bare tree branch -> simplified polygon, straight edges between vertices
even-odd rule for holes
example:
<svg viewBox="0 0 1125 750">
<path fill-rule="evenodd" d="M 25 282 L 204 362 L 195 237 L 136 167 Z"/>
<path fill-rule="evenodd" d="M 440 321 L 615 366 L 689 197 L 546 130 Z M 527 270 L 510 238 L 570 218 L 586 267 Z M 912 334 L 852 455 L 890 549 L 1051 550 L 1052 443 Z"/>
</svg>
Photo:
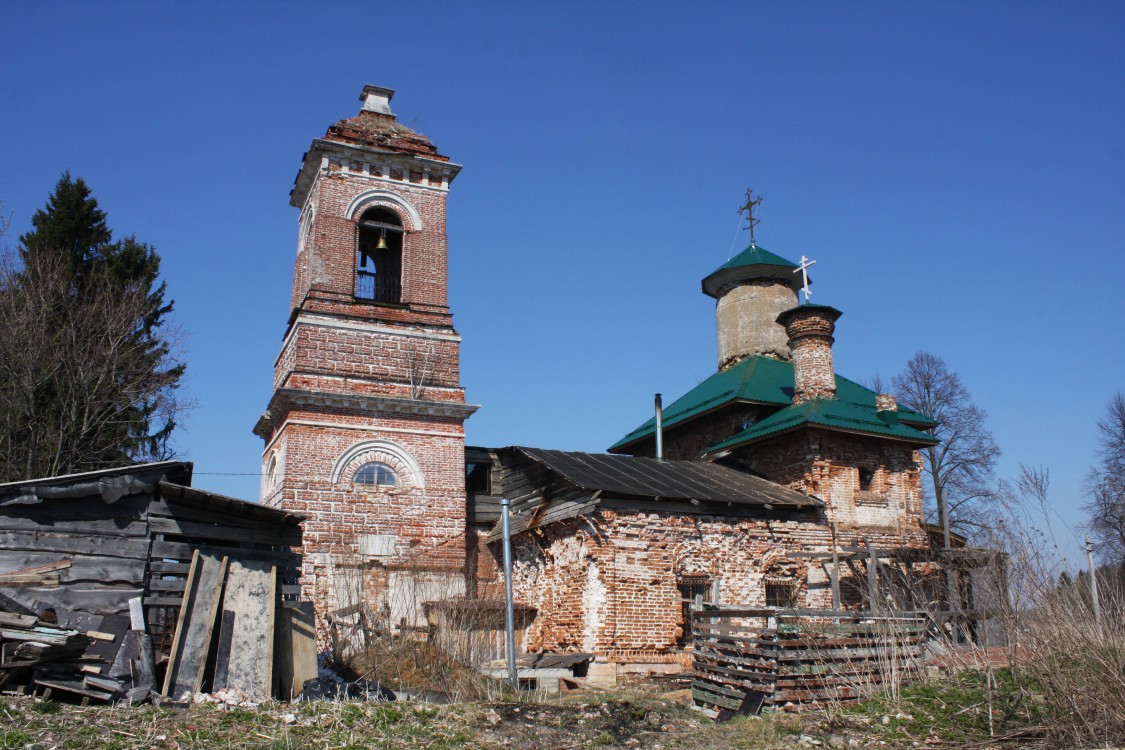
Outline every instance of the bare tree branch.
<svg viewBox="0 0 1125 750">
<path fill-rule="evenodd" d="M 1095 540 L 1099 553 L 1107 563 L 1125 563 L 1125 395 L 1119 392 L 1114 394 L 1107 407 L 1105 416 L 1097 424 L 1099 436 L 1098 465 L 1091 469 L 1086 479 L 1087 502 L 1085 508 L 1090 515 L 1090 531 Z"/>
<path fill-rule="evenodd" d="M 929 482 L 924 488 L 927 504 L 937 521 L 941 521 L 947 500 L 951 527 L 962 532 L 984 529 L 989 522 L 988 506 L 995 496 L 993 485 L 995 463 L 1001 452 L 985 424 L 987 413 L 971 402 L 971 396 L 958 375 L 950 370 L 941 358 L 926 352 L 919 352 L 907 364 L 906 369 L 891 380 L 899 399 L 908 406 L 939 421 L 933 435 L 942 442 L 923 450 Z"/>
</svg>

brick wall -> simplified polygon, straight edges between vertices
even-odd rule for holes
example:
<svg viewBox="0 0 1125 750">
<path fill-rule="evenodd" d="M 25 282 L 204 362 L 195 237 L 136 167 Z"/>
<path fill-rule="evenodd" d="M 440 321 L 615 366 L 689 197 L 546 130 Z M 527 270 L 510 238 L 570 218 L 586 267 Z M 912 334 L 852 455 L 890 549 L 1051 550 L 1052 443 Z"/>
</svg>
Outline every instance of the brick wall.
<svg viewBox="0 0 1125 750">
<path fill-rule="evenodd" d="M 765 579 L 792 581 L 801 607 L 831 607 L 830 560 L 803 558 L 794 553 L 826 552 L 832 549 L 832 532 L 824 516 L 813 512 L 802 517 L 746 518 L 656 512 L 603 510 L 591 516 L 554 524 L 539 531 L 520 534 L 513 542 L 513 582 L 516 601 L 536 607 L 537 614 L 526 635 L 527 649 L 595 652 L 611 661 L 632 662 L 657 661 L 675 649 L 682 632 L 680 580 L 705 581 L 709 591 L 716 583 L 719 603 L 763 607 L 766 603 Z M 916 529 L 840 530 L 837 542 L 841 547 L 860 545 L 864 537 L 876 546 L 923 546 L 926 540 Z M 489 584 L 495 588 L 500 578 L 497 567 Z M 499 554 L 498 543 L 491 547 L 494 564 Z"/>
<path fill-rule="evenodd" d="M 843 526 L 856 527 L 897 528 L 911 534 L 917 534 L 923 519 L 921 476 L 922 466 L 920 455 L 896 441 L 810 429 L 739 449 L 732 457 L 747 469 L 771 480 L 817 497 L 829 504 L 828 516 Z M 861 470 L 872 473 L 868 490 L 861 490 Z"/>
<path fill-rule="evenodd" d="M 784 312 L 777 318 L 784 326 L 788 336 L 794 373 L 794 386 L 793 403 L 798 404 L 816 398 L 834 398 L 836 393 L 832 351 L 834 324 L 840 313 L 832 308 L 813 305 L 804 305 Z"/>
<path fill-rule="evenodd" d="M 402 298 L 409 307 L 446 309 L 448 297 L 445 190 L 418 185 L 405 181 L 372 176 L 369 172 L 340 167 L 331 168 L 319 175 L 310 193 L 308 205 L 315 210 L 311 229 L 299 250 L 295 266 L 291 310 L 298 310 L 310 292 L 327 292 L 353 297 L 357 222 L 362 211 L 372 207 L 386 208 L 396 214 L 404 226 Z M 347 217 L 348 208 L 357 197 L 371 191 L 391 192 L 414 207 L 420 220 L 420 227 L 400 203 L 374 197 L 357 208 L 351 218 Z"/>
<path fill-rule="evenodd" d="M 300 218 L 288 330 L 275 365 L 275 396 L 264 432 L 263 469 L 276 464 L 275 477 L 263 481 L 263 499 L 271 505 L 306 515 L 301 582 L 305 596 L 315 603 L 322 645 L 334 611 L 362 602 L 391 626 L 420 624 L 422 601 L 463 594 L 466 562 L 464 420 L 469 411 L 448 408 L 465 403 L 459 369 L 459 340 L 448 309 L 446 217 L 447 177 L 430 173 L 428 163 L 413 167 L 412 156 L 369 149 L 368 157 L 343 160 L 333 151 L 314 151 L 307 157 L 315 161 Z M 404 228 L 401 302 L 390 304 L 355 298 L 357 223 L 364 211 L 375 206 L 395 213 Z M 400 480 L 394 487 L 354 484 L 354 473 L 368 460 L 387 464 Z"/>
</svg>

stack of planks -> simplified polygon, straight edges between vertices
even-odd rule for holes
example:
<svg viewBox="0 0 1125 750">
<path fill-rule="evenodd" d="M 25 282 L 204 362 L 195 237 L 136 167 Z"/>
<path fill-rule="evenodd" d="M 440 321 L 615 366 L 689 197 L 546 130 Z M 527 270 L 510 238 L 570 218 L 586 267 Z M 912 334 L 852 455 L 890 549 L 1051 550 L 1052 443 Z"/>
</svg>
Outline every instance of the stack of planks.
<svg viewBox="0 0 1125 750">
<path fill-rule="evenodd" d="M 0 689 L 38 692 L 49 698 L 54 692 L 63 693 L 85 705 L 91 700 L 111 701 L 125 696 L 131 686 L 134 667 L 132 661 L 138 657 L 139 643 L 128 644 L 129 618 L 112 615 L 100 616 L 74 612 L 59 607 L 25 606 L 5 597 L 0 602 L 0 659 Z"/>
<path fill-rule="evenodd" d="M 56 588 L 59 584 L 59 571 L 72 567 L 69 558 L 56 562 L 32 566 L 15 571 L 0 573 L 0 586 L 7 588 L 35 587 L 44 588 Z"/>
<path fill-rule="evenodd" d="M 890 680 L 902 681 L 917 678 L 927 625 L 924 613 L 904 612 L 875 616 L 865 613 L 802 609 L 789 614 L 771 609 L 715 608 L 696 613 L 693 618 L 694 627 L 693 694 L 696 703 L 720 711 L 756 713 L 764 707 L 788 710 L 861 700 L 881 688 Z"/>
<path fill-rule="evenodd" d="M 237 559 L 198 550 L 193 551 L 165 674 L 162 693 L 174 700 L 186 700 L 202 690 L 233 692 L 255 701 L 275 696 L 291 700 L 299 691 L 304 680 L 317 677 L 315 638 L 311 603 L 282 602 L 277 583 L 277 566 L 268 560 Z"/>
</svg>

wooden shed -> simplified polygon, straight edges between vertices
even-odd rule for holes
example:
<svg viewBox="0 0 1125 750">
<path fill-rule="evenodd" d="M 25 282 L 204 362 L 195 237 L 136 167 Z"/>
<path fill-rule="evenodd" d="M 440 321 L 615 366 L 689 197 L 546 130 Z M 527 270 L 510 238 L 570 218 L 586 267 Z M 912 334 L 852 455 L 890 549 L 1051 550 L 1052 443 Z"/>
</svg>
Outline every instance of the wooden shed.
<svg viewBox="0 0 1125 750">
<path fill-rule="evenodd" d="M 282 597 L 296 599 L 299 558 L 292 550 L 300 545 L 302 516 L 191 488 L 192 463 L 168 461 L 55 477 L 0 484 L 0 593 L 38 611 L 50 606 L 97 615 L 127 614 L 130 599 L 142 597 L 147 620 L 158 649 L 167 645 L 175 626 L 193 551 L 246 560 L 261 560 L 276 564 Z"/>
</svg>

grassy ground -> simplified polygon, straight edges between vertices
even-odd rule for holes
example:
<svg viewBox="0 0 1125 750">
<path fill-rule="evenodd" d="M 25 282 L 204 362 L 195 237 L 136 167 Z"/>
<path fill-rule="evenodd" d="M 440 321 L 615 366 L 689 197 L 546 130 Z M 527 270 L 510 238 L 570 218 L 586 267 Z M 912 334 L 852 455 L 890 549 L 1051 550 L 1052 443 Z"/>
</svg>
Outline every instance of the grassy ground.
<svg viewBox="0 0 1125 750">
<path fill-rule="evenodd" d="M 858 706 L 795 714 L 774 714 L 717 724 L 690 708 L 683 693 L 660 696 L 643 690 L 547 699 L 440 706 L 406 703 L 365 703 L 268 704 L 252 709 L 202 704 L 185 708 L 125 707 L 79 707 L 14 696 L 0 697 L 0 750 L 131 749 L 256 748 L 337 750 L 367 748 L 442 750 L 448 748 L 504 748 L 574 750 L 581 748 L 634 748 L 771 750 L 796 747 L 960 747 L 1010 735 L 1027 745 L 1035 739 L 1026 729 L 1036 725 L 1036 716 L 1025 707 L 1035 704 L 1017 693 L 1010 680 L 1001 677 L 990 683 L 974 672 L 906 688 L 897 701 L 873 700 Z"/>
</svg>

